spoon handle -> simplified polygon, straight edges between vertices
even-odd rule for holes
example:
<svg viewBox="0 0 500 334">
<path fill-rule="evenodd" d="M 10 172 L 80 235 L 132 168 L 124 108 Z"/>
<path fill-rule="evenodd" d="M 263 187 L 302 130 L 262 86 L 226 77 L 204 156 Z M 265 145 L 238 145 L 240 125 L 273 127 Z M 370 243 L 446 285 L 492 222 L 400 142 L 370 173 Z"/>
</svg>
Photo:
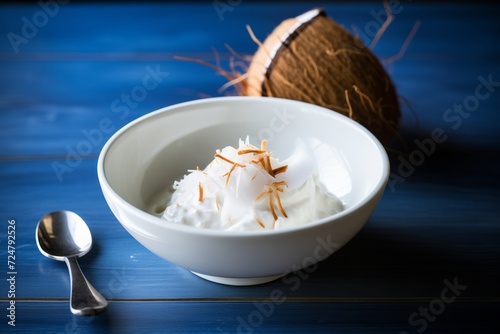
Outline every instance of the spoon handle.
<svg viewBox="0 0 500 334">
<path fill-rule="evenodd" d="M 108 303 L 102 296 L 87 280 L 81 270 L 76 256 L 72 257 L 66 257 L 65 261 L 68 267 L 70 273 L 71 287 L 71 293 L 70 304 L 71 312 L 76 315 L 92 315 L 104 311 L 106 308 Z"/>
</svg>

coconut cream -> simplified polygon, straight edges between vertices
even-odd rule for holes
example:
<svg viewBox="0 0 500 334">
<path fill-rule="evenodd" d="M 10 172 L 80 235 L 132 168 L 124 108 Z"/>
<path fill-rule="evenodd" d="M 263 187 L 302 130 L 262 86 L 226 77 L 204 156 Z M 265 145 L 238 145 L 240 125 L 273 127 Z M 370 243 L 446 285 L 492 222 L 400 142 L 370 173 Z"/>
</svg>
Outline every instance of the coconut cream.
<svg viewBox="0 0 500 334">
<path fill-rule="evenodd" d="M 243 231 L 286 228 L 301 225 L 342 211 L 342 204 L 337 197 L 329 193 L 319 181 L 315 160 L 304 147 L 297 147 L 292 155 L 281 162 L 267 150 L 267 143 L 264 139 L 259 147 L 250 144 L 248 138 L 244 141 L 240 139 L 238 148 L 230 146 L 216 151 L 213 161 L 204 169 L 189 170 L 182 180 L 173 182 L 174 193 L 161 217 L 169 222 L 189 225 L 201 228 L 234 231 Z"/>
</svg>

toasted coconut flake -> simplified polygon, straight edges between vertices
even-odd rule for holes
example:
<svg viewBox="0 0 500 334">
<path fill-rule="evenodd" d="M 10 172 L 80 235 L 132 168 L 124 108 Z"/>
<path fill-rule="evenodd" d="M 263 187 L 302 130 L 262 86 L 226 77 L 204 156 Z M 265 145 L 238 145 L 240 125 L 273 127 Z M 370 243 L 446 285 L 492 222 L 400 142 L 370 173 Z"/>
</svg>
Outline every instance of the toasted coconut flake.
<svg viewBox="0 0 500 334">
<path fill-rule="evenodd" d="M 288 167 L 288 165 L 283 165 L 285 166 L 276 167 L 278 168 L 273 169 L 273 174 L 276 175 L 287 171 Z"/>
<path fill-rule="evenodd" d="M 255 200 L 255 201 L 259 201 L 262 198 L 267 194 L 269 193 L 269 190 L 265 190 L 259 194 Z"/>
<path fill-rule="evenodd" d="M 267 148 L 267 140 L 263 139 L 265 140 L 262 140 L 261 145 L 261 150 L 266 151 L 267 151 L 266 146 Z"/>
<path fill-rule="evenodd" d="M 275 222 L 278 218 L 278 217 L 275 211 L 273 201 L 273 196 L 272 192 L 269 192 L 269 206 Z"/>
<path fill-rule="evenodd" d="M 265 226 L 262 221 L 258 218 L 258 217 L 255 213 L 254 217 L 257 223 L 263 228 L 265 228 Z"/>
<path fill-rule="evenodd" d="M 258 195 L 255 201 L 258 201 L 268 194 L 269 201 L 268 205 L 271 213 L 274 219 L 274 223 L 279 218 L 276 212 L 275 207 L 276 206 L 282 215 L 286 218 L 288 218 L 287 214 L 282 204 L 279 192 L 284 192 L 283 188 L 288 186 L 287 181 L 281 180 L 283 181 L 277 181 L 265 186 L 264 190 Z"/>
<path fill-rule="evenodd" d="M 263 169 L 268 173 L 269 171 L 269 167 L 267 165 L 267 161 L 264 155 L 262 155 L 259 159 L 260 164 L 261 164 Z"/>
<path fill-rule="evenodd" d="M 254 157 L 249 159 L 245 157 L 245 161 L 250 160 L 250 164 L 254 164 L 258 170 L 250 180 L 254 181 L 262 170 L 272 177 L 287 171 L 289 165 L 285 165 L 273 168 L 272 163 L 275 161 L 270 159 L 273 153 L 267 151 L 267 140 L 262 140 L 260 148 L 247 144 L 246 148 L 240 149 L 235 149 L 238 155 L 250 154 Z M 287 181 L 283 180 L 270 183 L 263 186 L 262 191 L 255 199 L 256 203 L 267 196 L 269 211 L 272 215 L 274 220 L 272 228 L 275 228 L 276 222 L 280 216 L 288 218 L 287 214 L 283 206 L 280 195 L 288 185 Z M 228 170 L 223 176 L 225 179 L 225 185 L 228 185 L 232 174 L 236 167 L 244 168 L 245 164 L 239 163 L 228 158 L 223 155 L 221 150 L 216 150 L 213 160 L 210 165 L 214 162 L 217 164 L 229 163 L 231 165 Z M 204 189 L 202 182 L 198 182 L 198 188 L 199 192 L 198 201 L 201 202 L 204 200 Z M 214 201 L 217 212 L 221 209 L 217 195 L 215 193 Z M 267 228 L 264 224 L 255 213 L 255 221 L 263 228 Z M 206 171 L 202 171 L 198 165 L 195 170 L 190 172 L 200 171 L 207 175 Z M 228 222 L 231 222 L 232 216 L 227 217 Z"/>
<path fill-rule="evenodd" d="M 276 199 L 277 205 L 278 203 L 278 208 L 282 214 L 285 218 L 289 218 L 288 217 L 282 205 L 280 197 L 278 192 L 274 192 Z"/>
<path fill-rule="evenodd" d="M 220 211 L 220 207 L 219 205 L 218 198 L 215 194 L 215 204 L 217 211 Z"/>
<path fill-rule="evenodd" d="M 216 158 L 220 158 L 220 159 L 225 161 L 231 164 L 236 165 L 239 167 L 245 167 L 245 166 L 231 160 L 225 157 L 218 153 L 217 153 L 213 156 Z"/>
<path fill-rule="evenodd" d="M 275 183 L 274 181 L 272 185 L 277 188 L 284 187 L 288 187 L 288 183 L 284 180 L 280 181 L 276 181 Z M 282 189 L 281 190 L 282 192 Z"/>
<path fill-rule="evenodd" d="M 259 149 L 255 148 L 250 148 L 252 149 L 246 149 L 238 150 L 238 155 L 250 154 L 251 153 L 255 155 L 259 154 L 266 153 L 266 150 Z"/>
<path fill-rule="evenodd" d="M 269 174 L 274 177 L 275 176 L 273 172 L 273 170 L 271 164 L 270 158 L 270 154 L 266 154 L 265 157 L 266 165 L 266 169 Z"/>
<path fill-rule="evenodd" d="M 227 173 L 222 176 L 225 176 L 226 178 L 225 185 L 226 187 L 229 182 L 229 181 L 231 174 L 234 170 L 236 168 L 236 164 L 233 164 L 230 169 Z"/>
<path fill-rule="evenodd" d="M 198 185 L 199 191 L 199 199 L 198 197 L 199 202 L 202 202 L 204 197 L 203 194 L 203 188 L 201 183 L 200 181 Z"/>
<path fill-rule="evenodd" d="M 260 194 L 259 195 L 256 199 L 256 201 L 257 201 L 261 198 L 267 194 L 272 191 L 270 187 L 273 185 L 269 185 L 267 184 L 262 187 L 263 189 L 262 193 Z"/>
</svg>

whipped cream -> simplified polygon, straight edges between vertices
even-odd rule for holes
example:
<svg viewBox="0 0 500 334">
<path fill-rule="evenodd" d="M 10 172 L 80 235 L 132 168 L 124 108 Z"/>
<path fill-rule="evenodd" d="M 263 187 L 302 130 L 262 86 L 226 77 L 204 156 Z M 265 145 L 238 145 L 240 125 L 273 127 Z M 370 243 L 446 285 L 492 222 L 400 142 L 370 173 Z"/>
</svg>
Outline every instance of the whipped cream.
<svg viewBox="0 0 500 334">
<path fill-rule="evenodd" d="M 260 148 L 250 144 L 248 138 L 244 141 L 240 139 L 238 148 L 229 146 L 217 151 L 212 162 L 204 169 L 189 170 L 182 180 L 173 182 L 174 191 L 162 218 L 170 222 L 189 225 L 201 228 L 235 231 L 243 231 L 287 228 L 304 224 L 339 212 L 343 209 L 340 200 L 332 194 L 328 193 L 320 182 L 316 170 L 316 162 L 304 147 L 299 146 L 291 156 L 281 162 L 272 156 L 272 152 L 266 151 L 267 142 L 263 141 Z"/>
</svg>

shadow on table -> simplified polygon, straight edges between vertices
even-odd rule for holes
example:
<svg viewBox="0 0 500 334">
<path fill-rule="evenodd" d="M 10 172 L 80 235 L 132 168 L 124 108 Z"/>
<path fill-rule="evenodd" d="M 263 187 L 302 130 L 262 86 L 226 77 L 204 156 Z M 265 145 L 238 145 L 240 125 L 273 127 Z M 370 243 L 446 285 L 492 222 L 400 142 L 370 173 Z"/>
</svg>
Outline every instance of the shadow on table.
<svg viewBox="0 0 500 334">
<path fill-rule="evenodd" d="M 282 289 L 291 297 L 304 297 L 321 296 L 327 298 L 416 298 L 439 296 L 445 285 L 444 280 L 456 281 L 461 285 L 467 285 L 467 291 L 464 296 L 477 298 L 499 296 L 500 290 L 496 282 L 500 281 L 500 271 L 496 263 L 495 254 L 476 254 L 472 244 L 461 244 L 460 240 L 454 241 L 452 236 L 446 238 L 433 235 L 431 231 L 427 234 L 423 231 L 418 235 L 412 235 L 402 227 L 394 231 L 382 231 L 376 227 L 377 223 L 373 222 L 372 227 L 366 227 L 349 243 L 315 268 L 310 267 L 289 275 L 283 279 L 271 284 Z"/>
</svg>

